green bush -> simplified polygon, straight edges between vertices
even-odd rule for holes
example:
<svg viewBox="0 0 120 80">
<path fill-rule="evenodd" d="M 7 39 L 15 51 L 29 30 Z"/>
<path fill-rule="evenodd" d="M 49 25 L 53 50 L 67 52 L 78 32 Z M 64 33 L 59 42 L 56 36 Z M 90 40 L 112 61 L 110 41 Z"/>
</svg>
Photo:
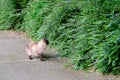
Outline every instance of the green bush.
<svg viewBox="0 0 120 80">
<path fill-rule="evenodd" d="M 12 0 L 0 0 L 0 16 L 1 14 L 0 19 L 1 19 L 0 22 L 0 29 L 8 29 L 9 28 L 12 21 L 11 22 L 11 18 L 13 14 L 14 10 L 14 6 Z"/>
<path fill-rule="evenodd" d="M 21 26 L 23 20 L 23 16 L 22 9 L 24 9 L 29 1 L 30 0 L 0 0 L 0 16 L 1 14 L 0 19 L 1 19 L 0 24 L 0 29 L 19 29 Z"/>
<path fill-rule="evenodd" d="M 36 1 L 29 2 L 29 3 L 26 9 L 23 10 L 23 13 L 25 13 L 24 19 L 22 25 L 21 30 L 24 31 L 31 37 L 35 40 L 37 39 L 38 40 L 39 39 L 38 36 L 43 34 L 39 34 L 37 33 L 39 29 L 43 24 L 45 17 L 50 14 L 51 10 L 51 9 L 54 4 L 53 3 L 55 2 L 49 1 L 44 1 L 34 0 Z"/>
<path fill-rule="evenodd" d="M 24 17 L 25 13 L 22 11 L 25 7 L 26 9 L 26 7 L 30 0 L 11 0 L 13 1 L 14 9 L 15 11 L 13 16 L 12 17 L 12 21 L 11 25 L 9 29 L 19 30 L 21 28 Z"/>
</svg>

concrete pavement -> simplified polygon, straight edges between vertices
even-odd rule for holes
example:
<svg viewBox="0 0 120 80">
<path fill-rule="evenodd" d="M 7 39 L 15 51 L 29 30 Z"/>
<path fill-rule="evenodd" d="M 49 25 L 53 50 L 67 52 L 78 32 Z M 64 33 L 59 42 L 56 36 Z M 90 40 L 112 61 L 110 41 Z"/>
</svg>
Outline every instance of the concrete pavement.
<svg viewBox="0 0 120 80">
<path fill-rule="evenodd" d="M 120 80 L 120 78 L 111 75 L 105 76 L 95 73 L 89 73 L 82 71 L 74 71 L 69 68 L 68 68 L 63 65 L 67 62 L 66 61 L 58 57 L 49 58 L 45 61 L 39 61 L 38 59 L 30 60 L 28 58 L 25 52 L 25 46 L 28 42 L 28 39 L 22 34 L 17 33 L 8 31 L 0 31 L 0 80 Z M 50 50 L 52 51 L 47 51 L 51 53 L 50 54 L 54 52 L 54 51 Z"/>
</svg>

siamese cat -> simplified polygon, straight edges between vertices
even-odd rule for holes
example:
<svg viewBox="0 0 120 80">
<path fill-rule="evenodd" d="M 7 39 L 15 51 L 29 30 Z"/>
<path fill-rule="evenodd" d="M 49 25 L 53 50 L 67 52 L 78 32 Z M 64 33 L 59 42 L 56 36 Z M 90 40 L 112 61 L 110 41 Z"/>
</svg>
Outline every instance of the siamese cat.
<svg viewBox="0 0 120 80">
<path fill-rule="evenodd" d="M 38 57 L 41 61 L 44 61 L 43 56 L 43 52 L 46 48 L 49 43 L 49 41 L 45 38 L 41 39 L 39 42 L 29 43 L 26 47 L 26 52 L 30 60 L 34 59 L 33 58 L 32 56 Z"/>
</svg>

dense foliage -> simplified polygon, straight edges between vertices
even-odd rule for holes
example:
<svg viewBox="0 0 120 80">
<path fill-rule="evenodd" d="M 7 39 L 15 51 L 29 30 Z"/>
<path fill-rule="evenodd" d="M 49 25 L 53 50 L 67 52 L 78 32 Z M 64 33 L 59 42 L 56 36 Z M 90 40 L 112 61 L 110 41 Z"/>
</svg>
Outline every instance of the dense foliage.
<svg viewBox="0 0 120 80">
<path fill-rule="evenodd" d="M 10 27 L 11 22 L 11 18 L 14 10 L 14 5 L 12 4 L 12 0 L 0 0 L 0 16 L 1 14 L 0 19 L 0 29 L 8 29 L 6 28 Z"/>
<path fill-rule="evenodd" d="M 70 63 L 74 65 L 74 69 L 91 69 L 91 68 L 103 73 L 107 73 L 120 74 L 120 1 L 118 0 L 65 0 L 14 0 L 6 0 L 1 0 L 0 11 L 1 16 L 0 17 L 1 21 L 0 22 L 0 29 L 15 29 L 20 30 L 26 32 L 32 39 L 37 40 L 38 40 L 43 37 L 47 37 L 50 42 L 50 47 L 52 47 L 56 48 L 58 52 L 61 56 L 68 57 L 71 59 Z M 11 5 L 9 7 L 5 6 L 7 5 Z M 19 6 L 15 6 L 18 5 L 19 3 Z"/>
</svg>

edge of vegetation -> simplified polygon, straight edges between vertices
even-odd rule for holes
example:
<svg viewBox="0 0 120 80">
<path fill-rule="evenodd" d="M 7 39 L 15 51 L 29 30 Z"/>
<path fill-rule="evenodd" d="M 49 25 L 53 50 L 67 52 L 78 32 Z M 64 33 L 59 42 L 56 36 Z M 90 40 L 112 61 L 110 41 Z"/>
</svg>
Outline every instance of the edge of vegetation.
<svg viewBox="0 0 120 80">
<path fill-rule="evenodd" d="M 25 32 L 28 36 L 37 41 L 43 37 L 47 37 L 50 42 L 50 47 L 52 47 L 56 48 L 58 52 L 61 56 L 70 58 L 70 64 L 72 64 L 75 70 L 76 69 L 86 69 L 90 70 L 92 68 L 97 71 L 105 74 L 107 73 L 120 74 L 120 1 L 118 0 L 95 0 L 97 1 L 89 0 L 38 0 L 1 0 L 0 5 L 0 14 L 3 16 L 0 16 L 1 21 L 0 22 L 0 29 L 10 29 L 17 30 Z"/>
</svg>

